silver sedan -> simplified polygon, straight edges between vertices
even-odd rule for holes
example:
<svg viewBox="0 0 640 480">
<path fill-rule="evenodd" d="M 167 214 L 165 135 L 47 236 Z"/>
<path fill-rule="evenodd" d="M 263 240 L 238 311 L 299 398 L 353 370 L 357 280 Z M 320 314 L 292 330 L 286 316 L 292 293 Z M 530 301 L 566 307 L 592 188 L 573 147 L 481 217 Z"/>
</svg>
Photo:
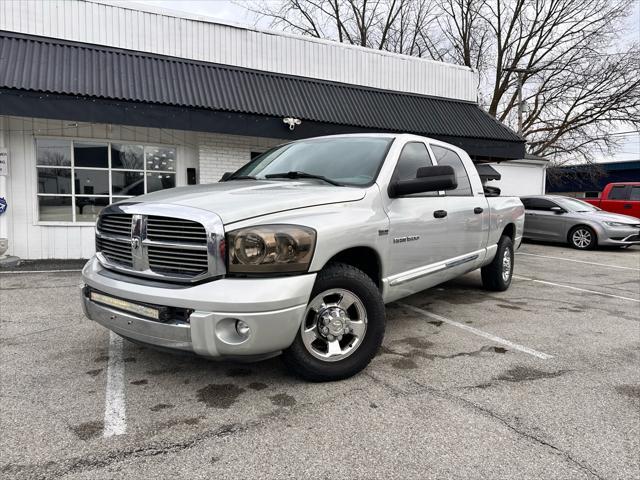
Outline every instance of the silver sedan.
<svg viewBox="0 0 640 480">
<path fill-rule="evenodd" d="M 525 215 L 524 238 L 537 240 L 568 243 L 573 247 L 579 249 L 592 249 L 598 245 L 605 246 L 619 246 L 626 247 L 636 244 L 640 244 L 640 219 L 634 217 L 607 212 L 580 200 L 561 196 L 543 195 L 522 197 L 521 199 L 525 207 Z"/>
</svg>

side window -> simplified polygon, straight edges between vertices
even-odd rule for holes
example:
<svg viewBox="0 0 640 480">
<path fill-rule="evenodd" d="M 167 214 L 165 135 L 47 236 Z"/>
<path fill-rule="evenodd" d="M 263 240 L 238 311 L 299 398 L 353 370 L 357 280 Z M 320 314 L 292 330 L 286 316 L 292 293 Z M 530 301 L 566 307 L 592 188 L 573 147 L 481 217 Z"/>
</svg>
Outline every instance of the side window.
<svg viewBox="0 0 640 480">
<path fill-rule="evenodd" d="M 450 165 L 455 171 L 458 185 L 456 189 L 445 191 L 448 196 L 473 196 L 467 172 L 461 159 L 454 151 L 435 145 L 430 145 L 435 157 L 438 165 Z"/>
<path fill-rule="evenodd" d="M 550 211 L 552 207 L 558 206 L 555 203 L 545 199 L 537 198 L 529 198 L 522 201 L 524 205 L 526 210 L 546 211 Z"/>
<path fill-rule="evenodd" d="M 609 197 L 610 200 L 624 200 L 628 199 L 628 195 L 629 193 L 627 187 L 623 185 L 618 185 L 620 186 L 613 186 L 610 192 Z"/>
<path fill-rule="evenodd" d="M 417 170 L 422 167 L 431 166 L 432 162 L 429 155 L 425 144 L 418 142 L 410 142 L 405 145 L 401 151 L 395 171 L 393 176 L 395 180 L 411 180 L 416 178 Z"/>
<path fill-rule="evenodd" d="M 631 189 L 630 200 L 635 201 L 640 201 L 640 186 L 632 186 Z"/>
</svg>

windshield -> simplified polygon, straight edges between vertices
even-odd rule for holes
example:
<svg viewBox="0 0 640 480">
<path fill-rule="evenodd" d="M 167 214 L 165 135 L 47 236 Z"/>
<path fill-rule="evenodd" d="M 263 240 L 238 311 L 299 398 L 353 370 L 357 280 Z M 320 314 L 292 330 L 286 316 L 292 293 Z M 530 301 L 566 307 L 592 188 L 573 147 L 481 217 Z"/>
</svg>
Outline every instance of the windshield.
<svg viewBox="0 0 640 480">
<path fill-rule="evenodd" d="M 300 141 L 280 146 L 266 152 L 238 170 L 228 179 L 252 177 L 264 180 L 267 176 L 292 172 L 304 173 L 325 178 L 343 185 L 366 186 L 374 182 L 393 138 L 369 137 L 338 137 L 334 138 L 313 139 Z"/>
<path fill-rule="evenodd" d="M 562 199 L 556 199 L 558 203 L 568 211 L 581 212 L 592 212 L 600 210 L 600 209 L 586 202 L 577 199 L 569 198 L 564 198 Z"/>
</svg>

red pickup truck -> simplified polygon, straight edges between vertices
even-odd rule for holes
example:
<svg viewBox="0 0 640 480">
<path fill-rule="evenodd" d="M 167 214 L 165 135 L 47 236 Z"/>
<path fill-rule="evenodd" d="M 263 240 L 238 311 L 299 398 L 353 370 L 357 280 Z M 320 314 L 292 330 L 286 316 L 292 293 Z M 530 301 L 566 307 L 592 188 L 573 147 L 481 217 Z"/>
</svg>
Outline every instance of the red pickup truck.
<svg viewBox="0 0 640 480">
<path fill-rule="evenodd" d="M 632 216 L 640 218 L 640 182 L 627 182 L 623 183 L 611 183 L 605 186 L 600 198 L 596 199 L 584 199 L 585 201 L 606 211 Z"/>
</svg>

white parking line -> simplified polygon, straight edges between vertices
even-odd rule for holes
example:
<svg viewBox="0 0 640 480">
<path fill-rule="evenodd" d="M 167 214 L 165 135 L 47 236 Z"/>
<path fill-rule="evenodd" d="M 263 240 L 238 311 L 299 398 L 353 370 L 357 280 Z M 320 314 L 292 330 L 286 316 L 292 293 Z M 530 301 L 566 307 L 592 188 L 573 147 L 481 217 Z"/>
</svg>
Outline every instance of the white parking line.
<svg viewBox="0 0 640 480">
<path fill-rule="evenodd" d="M 108 437 L 116 435 L 123 435 L 126 431 L 126 415 L 125 394 L 124 377 L 123 344 L 122 338 L 113 332 L 110 331 L 109 354 L 105 403 L 104 425 L 103 436 Z"/>
<path fill-rule="evenodd" d="M 611 294 L 585 289 L 568 285 L 560 284 L 552 282 L 535 279 L 524 277 L 517 275 L 513 275 L 514 279 L 529 281 L 537 283 L 569 289 L 593 294 L 603 296 L 629 301 L 633 302 L 640 303 L 640 299 L 637 299 Z"/>
<path fill-rule="evenodd" d="M 414 306 L 403 303 L 397 303 L 400 305 L 423 315 L 437 320 L 452 326 L 456 327 L 498 343 L 505 345 L 511 348 L 536 357 L 545 360 L 553 358 L 553 356 L 512 342 L 497 336 L 467 325 L 449 319 Z"/>
<path fill-rule="evenodd" d="M 5 272 L 0 271 L 0 275 L 23 274 L 33 274 L 50 273 L 54 273 L 77 272 L 81 272 L 81 269 L 66 269 L 62 270 L 36 270 L 26 271 L 28 270 L 20 271 L 3 271 Z"/>
<path fill-rule="evenodd" d="M 606 264 L 599 263 L 572 259 L 560 257 L 543 255 L 520 252 L 517 252 L 516 255 L 521 255 L 552 259 L 565 261 L 579 263 L 587 264 L 597 266 L 612 268 L 629 270 L 640 271 L 640 268 L 632 267 L 628 267 L 616 265 Z"/>
</svg>

